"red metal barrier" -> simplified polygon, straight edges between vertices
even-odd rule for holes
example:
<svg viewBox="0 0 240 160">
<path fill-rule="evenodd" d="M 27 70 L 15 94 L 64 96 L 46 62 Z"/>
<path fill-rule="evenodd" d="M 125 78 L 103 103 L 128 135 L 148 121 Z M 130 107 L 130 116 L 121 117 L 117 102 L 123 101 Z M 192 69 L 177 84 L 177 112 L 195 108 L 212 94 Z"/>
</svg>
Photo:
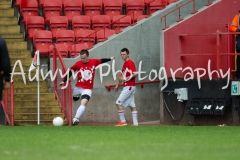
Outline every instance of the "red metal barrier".
<svg viewBox="0 0 240 160">
<path fill-rule="evenodd" d="M 141 88 L 143 88 L 145 84 L 159 83 L 161 81 L 159 80 L 153 80 L 155 81 L 150 81 L 140 82 L 136 82 L 136 85 L 140 85 Z M 113 88 L 118 84 L 107 84 L 109 85 L 105 85 L 105 87 L 108 91 L 109 92 L 110 92 L 112 87 Z M 122 84 L 118 86 L 124 86 Z"/>
<path fill-rule="evenodd" d="M 57 76 L 54 80 L 54 91 L 57 99 L 62 110 L 62 113 L 64 113 L 64 117 L 67 119 L 69 127 L 70 126 L 72 125 L 72 91 L 70 81 L 70 79 L 68 85 L 65 89 L 61 89 L 62 86 L 59 85 L 60 82 L 62 82 L 62 77 L 57 74 Z M 54 73 L 60 69 L 61 69 L 63 74 L 64 74 L 68 71 L 63 60 L 59 51 L 55 44 L 54 43 L 55 49 L 53 59 L 53 73 Z"/>
<path fill-rule="evenodd" d="M 168 26 L 166 24 L 166 16 L 175 11 L 178 10 L 178 20 L 176 20 L 176 22 L 180 22 L 180 21 L 184 19 L 182 17 L 181 19 L 180 9 L 184 6 L 191 2 L 193 3 L 193 9 L 191 13 L 192 14 L 196 13 L 197 12 L 195 2 L 195 0 L 191 0 L 181 5 L 175 9 L 164 15 L 160 18 L 162 24 L 162 20 L 164 17 L 164 28 L 161 30 L 164 30 L 168 28 Z"/>
<path fill-rule="evenodd" d="M 216 67 L 218 71 L 222 65 L 221 62 L 221 56 L 226 56 L 227 54 L 228 58 L 228 68 L 231 68 L 230 63 L 230 58 L 229 56 L 240 56 L 240 54 L 232 53 L 230 53 L 230 46 L 232 45 L 230 41 L 230 35 L 233 35 L 240 34 L 239 32 L 222 32 L 218 30 L 217 29 L 216 33 L 198 34 L 192 34 L 194 35 L 187 34 L 183 34 L 179 35 L 179 39 L 181 39 L 181 37 L 192 36 L 210 36 L 215 35 L 216 37 L 216 52 L 214 53 L 200 53 L 196 54 L 182 53 L 180 51 L 180 58 L 186 56 L 216 56 L 217 63 L 215 64 L 217 65 Z M 221 37 L 223 35 L 227 35 L 227 53 L 221 53 L 221 50 L 220 47 L 225 44 L 221 44 Z"/>
<path fill-rule="evenodd" d="M 14 88 L 13 83 L 10 83 L 10 93 L 9 90 L 4 90 L 4 97 L 2 101 L 0 102 L 2 106 L 5 116 L 5 124 L 7 124 L 11 126 L 14 126 Z M 9 102 L 9 98 L 10 96 L 10 100 Z"/>
</svg>

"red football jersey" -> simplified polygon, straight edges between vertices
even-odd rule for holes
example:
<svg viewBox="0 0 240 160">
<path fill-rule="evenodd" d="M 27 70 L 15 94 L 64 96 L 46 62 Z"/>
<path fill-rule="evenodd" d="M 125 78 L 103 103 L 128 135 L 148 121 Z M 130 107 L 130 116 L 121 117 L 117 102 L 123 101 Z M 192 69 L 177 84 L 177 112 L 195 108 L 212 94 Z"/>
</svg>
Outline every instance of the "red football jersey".
<svg viewBox="0 0 240 160">
<path fill-rule="evenodd" d="M 77 78 L 78 76 L 77 82 L 75 86 L 80 87 L 84 89 L 92 89 L 93 87 L 95 73 L 95 69 L 100 63 L 101 65 L 101 60 L 99 59 L 88 59 L 90 60 L 86 63 L 84 63 L 81 61 L 76 62 L 71 68 L 71 70 L 78 71 Z"/>
<path fill-rule="evenodd" d="M 136 68 L 134 62 L 130 59 L 128 60 L 123 64 L 122 70 L 123 76 L 124 74 L 126 78 L 127 77 L 131 75 L 129 74 L 134 74 L 136 72 Z M 126 81 L 124 84 L 124 86 L 135 86 L 135 78 L 136 77 L 132 78 L 131 79 Z"/>
</svg>

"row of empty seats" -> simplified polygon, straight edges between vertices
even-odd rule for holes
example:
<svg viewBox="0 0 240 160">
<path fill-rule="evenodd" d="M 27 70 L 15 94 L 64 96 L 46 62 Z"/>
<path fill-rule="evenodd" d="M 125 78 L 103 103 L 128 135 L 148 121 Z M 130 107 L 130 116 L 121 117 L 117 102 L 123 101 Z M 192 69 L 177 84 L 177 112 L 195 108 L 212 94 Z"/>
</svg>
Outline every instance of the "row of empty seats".
<svg viewBox="0 0 240 160">
<path fill-rule="evenodd" d="M 144 18 L 149 17 L 145 13 L 146 8 L 148 8 L 151 14 L 157 10 L 162 9 L 168 4 L 178 0 L 104 0 L 33 0 L 15 0 L 15 6 L 19 7 L 19 14 L 24 25 L 25 31 L 25 38 L 32 42 L 33 50 L 40 50 L 40 55 L 44 56 L 46 55 L 50 55 L 50 45 L 54 43 L 59 44 L 65 44 L 68 49 L 68 53 L 72 50 L 71 47 L 74 44 L 82 44 L 86 45 L 88 49 L 97 43 L 105 40 L 110 36 L 121 31 L 125 28 Z M 65 57 L 73 57 L 73 54 L 65 54 Z"/>
<path fill-rule="evenodd" d="M 82 15 L 80 16 L 74 16 L 72 22 L 71 26 L 69 28 L 69 24 L 68 17 L 66 16 L 57 16 L 51 17 L 49 25 L 49 29 L 52 33 L 54 39 L 56 36 L 56 31 L 61 30 L 65 30 L 72 29 L 76 35 L 78 30 L 91 30 L 97 31 L 100 29 L 105 27 L 109 29 L 113 29 L 117 33 L 121 32 L 124 28 L 131 25 L 131 18 L 130 16 L 122 15 L 117 15 L 113 17 L 112 22 L 108 15 L 98 15 L 94 16 L 92 20 L 91 20 L 89 16 Z M 25 35 L 28 40 L 32 41 L 33 33 L 37 30 L 45 30 L 45 21 L 43 17 L 39 16 L 32 16 L 27 18 L 25 28 Z"/>
<path fill-rule="evenodd" d="M 72 45 L 76 44 L 80 44 L 85 45 L 84 49 L 88 49 L 94 46 L 96 43 L 105 41 L 107 38 L 116 33 L 114 32 L 116 31 L 109 29 L 103 29 L 95 33 L 93 30 L 79 30 L 76 35 L 76 37 L 73 30 L 60 30 L 56 32 L 56 44 L 63 44 L 67 46 L 68 51 L 72 50 Z M 37 50 L 41 51 L 40 52 L 40 56 L 49 56 L 50 51 L 50 47 L 53 43 L 53 39 L 51 31 L 43 30 L 38 30 L 34 32 L 33 37 L 33 47 L 32 49 L 33 53 Z M 76 54 L 67 55 L 66 57 L 73 57 L 79 54 L 79 52 Z"/>
<path fill-rule="evenodd" d="M 72 21 L 73 16 L 80 15 L 87 15 L 91 18 L 96 15 L 106 14 L 111 18 L 115 15 L 123 15 L 123 6 L 124 4 L 122 0 L 47 0 L 43 1 L 31 0 L 16 0 L 15 5 L 19 7 L 20 14 L 22 18 L 22 22 L 25 22 L 28 16 L 38 15 L 39 11 L 39 7 L 42 6 L 43 12 L 43 16 L 45 19 L 46 23 L 49 23 L 51 16 L 60 16 L 63 11 L 63 15 L 67 16 L 69 21 Z M 126 0 L 126 14 L 129 14 L 134 21 L 137 21 L 138 15 L 145 15 L 145 7 L 148 6 L 149 14 L 151 14 L 158 10 L 165 8 L 168 2 L 173 2 L 177 0 Z"/>
</svg>

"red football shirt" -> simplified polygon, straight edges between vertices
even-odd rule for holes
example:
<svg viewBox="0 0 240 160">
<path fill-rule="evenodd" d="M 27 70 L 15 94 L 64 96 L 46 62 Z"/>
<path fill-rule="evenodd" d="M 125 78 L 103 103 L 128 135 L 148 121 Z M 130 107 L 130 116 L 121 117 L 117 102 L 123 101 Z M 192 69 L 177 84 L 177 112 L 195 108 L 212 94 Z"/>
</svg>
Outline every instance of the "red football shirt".
<svg viewBox="0 0 240 160">
<path fill-rule="evenodd" d="M 123 75 L 127 76 L 126 77 L 130 76 L 130 74 L 134 74 L 136 72 L 136 68 L 134 62 L 130 59 L 128 60 L 123 64 L 122 71 Z M 135 78 L 136 77 L 132 78 L 131 79 L 126 81 L 124 84 L 124 86 L 135 86 Z"/>
<path fill-rule="evenodd" d="M 71 70 L 78 71 L 77 78 L 78 76 L 77 82 L 75 86 L 80 87 L 84 89 L 93 89 L 94 78 L 95 74 L 95 69 L 100 63 L 101 65 L 101 60 L 99 59 L 88 59 L 90 60 L 86 63 L 84 63 L 81 61 L 76 62 L 71 68 Z"/>
</svg>

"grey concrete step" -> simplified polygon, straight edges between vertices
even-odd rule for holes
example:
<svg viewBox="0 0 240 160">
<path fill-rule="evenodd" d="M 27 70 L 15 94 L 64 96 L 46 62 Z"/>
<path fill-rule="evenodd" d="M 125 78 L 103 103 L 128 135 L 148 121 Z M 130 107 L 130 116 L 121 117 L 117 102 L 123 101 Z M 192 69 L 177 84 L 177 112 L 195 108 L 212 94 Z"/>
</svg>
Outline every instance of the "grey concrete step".
<svg viewBox="0 0 240 160">
<path fill-rule="evenodd" d="M 18 57 L 25 58 L 31 58 L 31 51 L 29 50 L 9 50 L 9 54 L 10 58 L 20 58 Z"/>
<path fill-rule="evenodd" d="M 38 103 L 37 99 L 30 100 L 30 99 L 28 100 L 24 100 L 18 101 L 14 100 L 14 107 L 18 107 L 29 106 L 37 106 L 38 104 Z M 41 100 L 40 102 L 40 106 L 54 106 L 58 105 L 58 101 L 54 99 L 52 100 Z"/>
<path fill-rule="evenodd" d="M 37 93 L 38 91 L 37 87 L 34 87 L 22 85 L 23 86 L 18 87 L 20 86 L 14 86 L 14 94 L 19 93 Z M 41 86 L 40 89 L 40 94 L 43 93 L 47 93 L 48 91 L 48 87 L 46 86 Z"/>
<path fill-rule="evenodd" d="M 36 100 L 38 97 L 37 93 L 15 93 L 14 95 L 14 99 L 15 101 L 26 100 L 32 99 Z M 55 98 L 55 94 L 53 93 L 40 93 L 40 100 L 47 100 L 52 99 L 54 100 Z"/>
<path fill-rule="evenodd" d="M 14 115 L 14 119 L 17 120 L 37 120 L 37 118 L 38 114 L 36 113 L 15 113 Z M 40 118 L 41 120 L 45 120 L 52 121 L 55 117 L 59 116 L 63 118 L 63 114 L 61 113 L 40 113 Z"/>
<path fill-rule="evenodd" d="M 20 32 L 20 25 L 1 25 L 0 23 L 0 34 L 14 34 L 12 33 L 19 34 Z"/>
<path fill-rule="evenodd" d="M 9 16 L 11 17 L 7 16 L 0 16 L 0 19 L 1 25 L 18 25 L 18 21 L 17 17 Z"/>
<path fill-rule="evenodd" d="M 1 34 L 1 35 L 5 40 L 7 42 L 11 41 L 14 42 L 16 41 L 21 42 L 19 41 L 23 42 L 24 42 L 24 35 L 19 33 L 17 34 Z"/>
<path fill-rule="evenodd" d="M 9 50 L 27 50 L 27 42 L 6 42 L 7 46 Z"/>
<path fill-rule="evenodd" d="M 14 16 L 14 9 L 12 8 L 1 8 L 0 11 L 0 16 Z M 1 5 L 0 4 L 0 6 L 1 6 Z"/>
<path fill-rule="evenodd" d="M 22 107 L 15 107 L 14 110 L 15 113 L 37 113 L 38 109 L 38 107 L 36 106 L 26 106 Z M 58 106 L 49 106 L 45 107 L 40 105 L 40 113 L 61 113 L 61 108 Z"/>
<path fill-rule="evenodd" d="M 28 126 L 29 124 L 29 126 L 33 125 L 37 125 L 38 123 L 38 121 L 36 120 L 14 120 L 14 125 L 17 126 Z M 52 120 L 44 120 L 40 119 L 40 125 L 47 125 L 52 126 L 53 124 L 52 125 Z M 64 124 L 65 127 L 67 125 L 67 121 L 65 119 Z"/>
<path fill-rule="evenodd" d="M 11 7 L 11 1 L 9 0 L 1 0 L 0 3 L 0 9 L 10 9 Z"/>
</svg>

